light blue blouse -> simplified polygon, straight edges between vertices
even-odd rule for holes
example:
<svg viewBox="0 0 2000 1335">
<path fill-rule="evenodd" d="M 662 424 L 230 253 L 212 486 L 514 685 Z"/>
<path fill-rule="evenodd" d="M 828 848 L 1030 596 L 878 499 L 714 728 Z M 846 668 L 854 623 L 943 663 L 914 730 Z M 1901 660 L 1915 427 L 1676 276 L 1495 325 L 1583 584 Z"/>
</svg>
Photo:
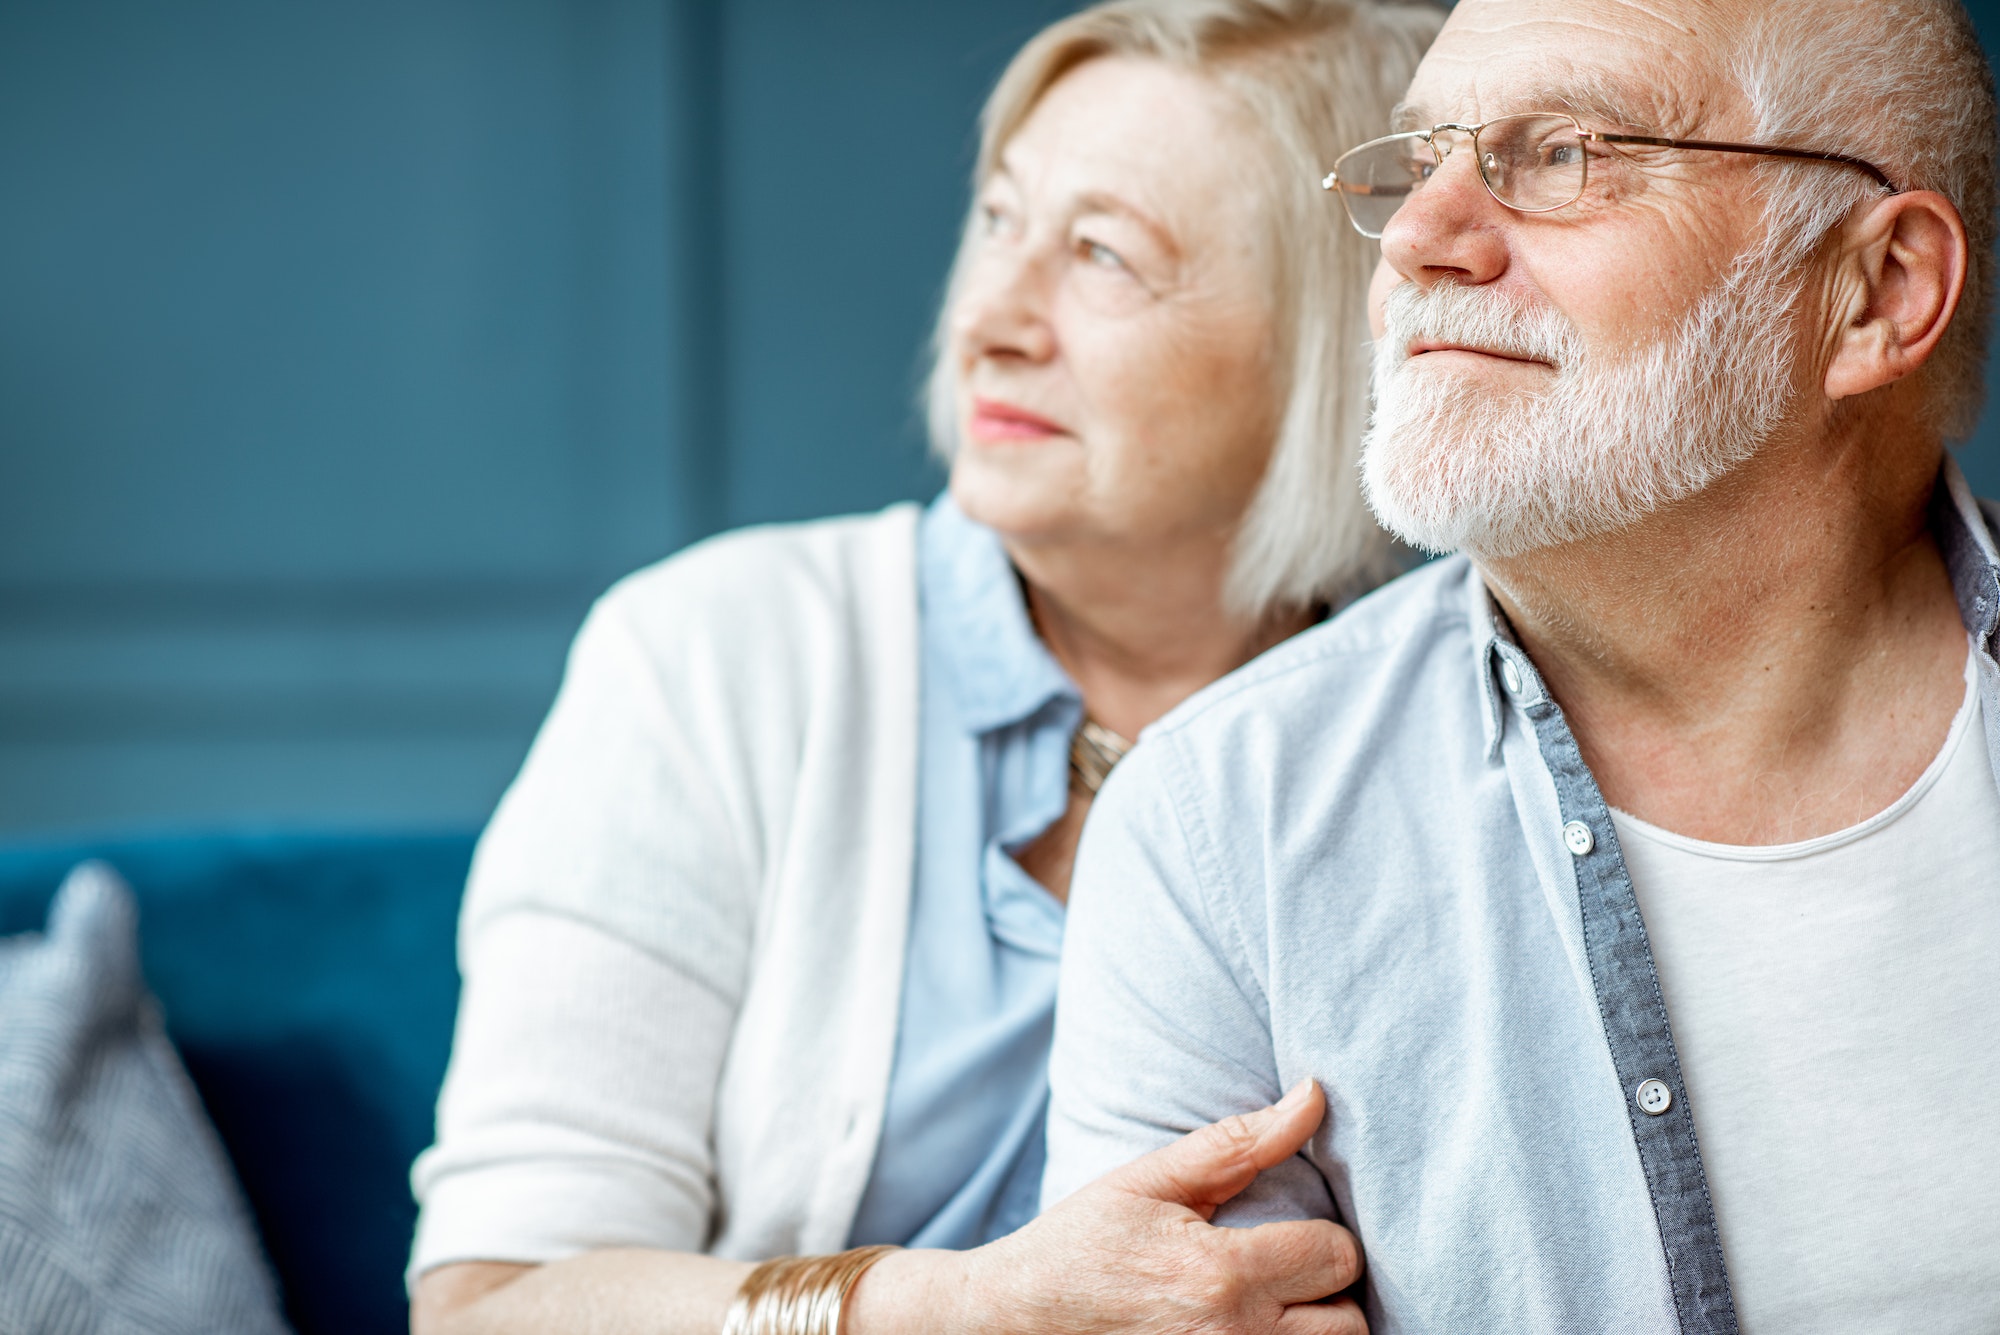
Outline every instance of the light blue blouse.
<svg viewBox="0 0 2000 1335">
<path fill-rule="evenodd" d="M 1082 716 L 1081 696 L 1032 629 L 1020 583 L 995 533 L 967 519 L 946 495 L 931 505 L 920 522 L 918 562 L 921 636 L 919 801 L 913 903 L 898 1036 L 880 1147 L 851 1232 L 850 1246 L 889 1243 L 963 1249 L 1003 1236 L 1035 1215 L 1043 1166 L 1048 1062 L 1064 910 L 1010 855 L 1047 829 L 1067 807 L 1069 741 Z"/>
</svg>

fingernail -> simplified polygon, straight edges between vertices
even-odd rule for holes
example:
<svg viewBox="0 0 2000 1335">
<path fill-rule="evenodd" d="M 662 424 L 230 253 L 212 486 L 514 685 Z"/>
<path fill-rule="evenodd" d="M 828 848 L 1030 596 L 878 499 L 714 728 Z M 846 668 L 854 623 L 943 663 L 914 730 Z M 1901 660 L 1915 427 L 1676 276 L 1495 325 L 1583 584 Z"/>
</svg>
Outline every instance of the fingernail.
<svg viewBox="0 0 2000 1335">
<path fill-rule="evenodd" d="M 1301 1104 L 1306 1098 L 1313 1082 L 1310 1077 L 1302 1079 L 1291 1086 L 1277 1106 L 1281 1108 L 1290 1108 Z"/>
</svg>

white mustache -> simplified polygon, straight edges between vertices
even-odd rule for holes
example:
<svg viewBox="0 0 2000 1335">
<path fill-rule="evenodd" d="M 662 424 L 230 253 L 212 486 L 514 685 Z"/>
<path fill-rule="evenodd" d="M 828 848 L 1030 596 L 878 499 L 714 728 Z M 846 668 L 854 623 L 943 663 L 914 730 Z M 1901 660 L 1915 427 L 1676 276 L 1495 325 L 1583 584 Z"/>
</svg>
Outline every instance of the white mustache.
<svg viewBox="0 0 2000 1335">
<path fill-rule="evenodd" d="M 1449 343 L 1528 360 L 1545 362 L 1560 371 L 1582 360 L 1586 344 L 1573 322 L 1549 306 L 1527 307 L 1486 290 L 1445 281 L 1426 291 L 1407 281 L 1391 290 L 1385 304 L 1386 333 L 1380 351 L 1389 359 L 1384 371 L 1402 366 L 1417 342 Z"/>
</svg>

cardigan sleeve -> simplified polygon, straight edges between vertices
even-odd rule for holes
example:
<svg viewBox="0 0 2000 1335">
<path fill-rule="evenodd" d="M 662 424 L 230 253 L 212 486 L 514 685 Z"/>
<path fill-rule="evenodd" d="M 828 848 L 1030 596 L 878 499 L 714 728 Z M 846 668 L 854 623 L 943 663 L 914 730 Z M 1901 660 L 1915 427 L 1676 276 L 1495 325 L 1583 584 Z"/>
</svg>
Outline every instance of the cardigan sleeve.
<svg viewBox="0 0 2000 1335">
<path fill-rule="evenodd" d="M 709 1240 L 717 1208 L 711 1127 L 718 1083 L 745 984 L 756 915 L 757 847 L 726 744 L 725 699 L 756 687 L 697 661 L 707 640 L 655 586 L 642 610 L 631 581 L 601 600 L 577 638 L 555 707 L 479 844 L 462 913 L 459 948 L 463 988 L 450 1065 L 438 1106 L 437 1142 L 416 1161 L 411 1180 L 422 1208 L 408 1277 L 456 1260 L 544 1262 L 607 1246 L 700 1250 Z"/>
</svg>

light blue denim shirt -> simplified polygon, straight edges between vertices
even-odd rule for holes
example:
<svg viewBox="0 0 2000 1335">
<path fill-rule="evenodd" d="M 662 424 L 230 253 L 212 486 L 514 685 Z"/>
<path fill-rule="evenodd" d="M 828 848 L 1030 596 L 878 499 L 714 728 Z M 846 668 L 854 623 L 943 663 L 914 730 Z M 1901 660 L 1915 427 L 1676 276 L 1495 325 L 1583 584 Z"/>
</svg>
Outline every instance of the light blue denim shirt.
<svg viewBox="0 0 2000 1335">
<path fill-rule="evenodd" d="M 1457 557 L 1418 570 L 1206 691 L 1151 729 L 1099 795 L 1079 854 L 1052 1071 L 1047 1200 L 1198 1125 L 1261 1106 L 1307 1075 L 1326 1088 L 1330 1114 L 1303 1154 L 1274 1170 L 1217 1218 L 1234 1224 L 1289 1217 L 1337 1217 L 1358 1232 L 1367 1256 L 1366 1305 L 1374 1334 L 1490 1331 L 1735 1332 L 1736 1318 L 1685 1089 L 1646 936 L 1606 803 L 1533 664 L 1505 633 L 1475 568 Z M 2000 566 L 1992 538 L 2000 507 L 1980 509 L 1949 462 L 1931 515 L 1975 649 L 1989 758 L 2000 775 Z M 1864 1211 L 1829 1164 L 1826 1209 Z M 1822 1093 L 1800 1090 L 1800 1117 Z"/>
<path fill-rule="evenodd" d="M 1008 1234 L 1035 1214 L 1043 1166 L 1048 1054 L 1065 913 L 1056 898 L 1019 868 L 1009 853 L 1041 834 L 1067 808 L 1069 741 L 1081 717 L 1081 697 L 1031 627 L 1020 582 L 995 534 L 965 518 L 946 495 L 927 509 L 919 528 L 921 672 L 918 836 L 912 912 L 898 1035 L 880 1148 L 851 1232 L 851 1243 L 965 1248 Z"/>
</svg>

